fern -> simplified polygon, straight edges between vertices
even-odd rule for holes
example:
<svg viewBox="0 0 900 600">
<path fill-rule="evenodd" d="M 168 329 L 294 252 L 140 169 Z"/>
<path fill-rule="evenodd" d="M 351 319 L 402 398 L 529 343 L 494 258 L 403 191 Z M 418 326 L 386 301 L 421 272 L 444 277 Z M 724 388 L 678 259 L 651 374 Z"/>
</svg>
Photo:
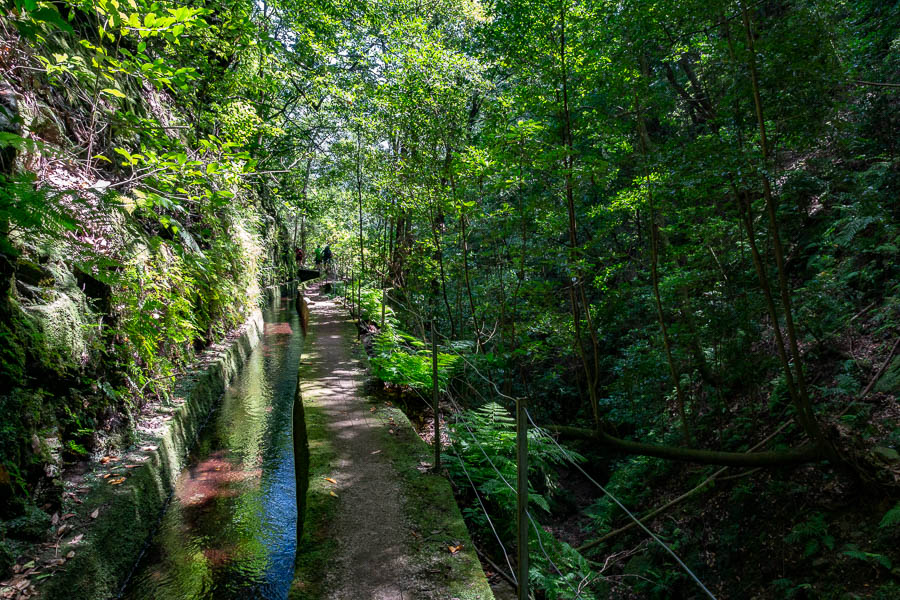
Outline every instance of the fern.
<svg viewBox="0 0 900 600">
<path fill-rule="evenodd" d="M 830 550 L 834 549 L 835 539 L 828 532 L 828 527 L 823 513 L 818 512 L 811 515 L 809 519 L 794 526 L 791 532 L 784 539 L 787 543 L 796 544 L 804 544 L 804 557 L 811 557 L 826 548 Z"/>
<path fill-rule="evenodd" d="M 492 402 L 477 409 L 459 415 L 460 421 L 450 427 L 454 444 L 461 460 L 465 462 L 465 469 L 481 493 L 489 497 L 495 503 L 507 509 L 515 506 L 516 494 L 506 483 L 514 484 L 517 474 L 515 421 L 504 407 Z M 546 491 L 546 495 L 537 492 L 532 485 L 529 494 L 529 502 L 545 511 L 550 512 L 549 498 L 558 488 L 558 481 L 554 467 L 568 461 L 566 456 L 542 430 L 528 429 L 529 480 Z M 461 465 L 451 456 L 451 473 L 462 482 L 467 481 Z M 574 460 L 583 461 L 583 457 L 571 451 Z"/>
<path fill-rule="evenodd" d="M 432 386 L 432 353 L 421 341 L 392 327 L 387 327 L 378 334 L 373 342 L 371 362 L 375 376 L 385 382 L 409 387 L 420 390 L 430 390 Z M 444 391 L 459 360 L 457 355 L 438 352 L 438 387 Z"/>
<path fill-rule="evenodd" d="M 879 525 L 880 528 L 888 528 L 900 525 L 900 501 L 895 506 L 886 513 L 882 519 Z"/>
<path fill-rule="evenodd" d="M 873 564 L 877 564 L 887 569 L 892 569 L 892 561 L 888 557 L 881 554 L 868 552 L 860 550 L 855 544 L 847 544 L 843 553 L 844 555 Z"/>
</svg>

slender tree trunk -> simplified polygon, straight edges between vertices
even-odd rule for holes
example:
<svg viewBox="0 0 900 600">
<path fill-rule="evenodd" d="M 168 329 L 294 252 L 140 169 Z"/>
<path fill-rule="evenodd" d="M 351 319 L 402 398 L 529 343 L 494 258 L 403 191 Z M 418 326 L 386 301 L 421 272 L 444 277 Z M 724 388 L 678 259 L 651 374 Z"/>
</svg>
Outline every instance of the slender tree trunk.
<svg viewBox="0 0 900 600">
<path fill-rule="evenodd" d="M 659 227 L 654 202 L 652 185 L 647 164 L 647 150 L 644 140 L 646 132 L 640 105 L 636 100 L 635 104 L 638 117 L 638 135 L 642 158 L 648 201 L 650 229 L 651 261 L 651 271 L 652 285 L 657 313 L 670 375 L 676 391 L 676 402 L 685 441 L 689 446 L 692 442 L 691 433 L 686 414 L 686 403 L 680 380 L 680 374 L 673 357 L 659 289 L 658 263 L 659 259 Z"/>
<path fill-rule="evenodd" d="M 577 246 L 577 227 L 574 203 L 574 184 L 573 180 L 574 154 L 568 96 L 568 82 L 566 32 L 567 0 L 562 0 L 560 7 L 560 59 L 562 75 L 563 125 L 564 146 L 566 151 L 564 160 L 565 172 L 565 191 L 568 219 L 568 225 L 570 249 L 569 264 L 573 263 Z M 598 373 L 590 367 L 582 341 L 580 312 L 578 307 L 579 299 L 578 287 L 581 283 L 580 268 L 575 264 L 571 270 L 573 274 L 570 290 L 570 298 L 577 345 L 585 371 L 589 397 L 596 428 L 600 426 L 599 403 L 597 392 Z M 587 319 L 594 348 L 594 359 L 595 363 L 599 360 L 597 339 L 588 313 Z M 582 289 L 580 294 L 586 313 L 591 310 Z"/>
<path fill-rule="evenodd" d="M 358 321 L 361 325 L 362 318 L 361 307 L 361 291 L 363 278 L 365 271 L 364 256 L 363 213 L 362 186 L 361 144 L 361 126 L 357 126 L 357 136 L 358 148 L 356 166 L 357 192 L 358 200 L 359 236 L 360 265 L 357 300 Z"/>
<path fill-rule="evenodd" d="M 756 65 L 755 49 L 749 14 L 743 1 L 740 4 L 748 51 L 748 63 L 751 79 L 755 111 L 760 134 L 760 149 L 763 163 L 761 173 L 761 177 L 772 245 L 778 277 L 780 297 L 783 310 L 790 352 L 793 362 L 797 393 L 797 410 L 803 413 L 802 419 L 807 422 L 808 434 L 815 442 L 824 444 L 824 440 L 810 402 L 792 314 L 789 285 L 785 269 L 783 248 L 781 244 L 774 196 L 771 187 L 771 183 L 767 174 L 771 161 L 767 139 L 767 133 Z M 751 207 L 747 206 L 745 210 L 749 213 Z M 777 320 L 773 325 L 778 328 Z"/>
<path fill-rule="evenodd" d="M 440 225 L 436 218 L 432 215 L 432 230 L 436 248 L 435 255 L 438 261 L 441 281 L 440 285 L 443 299 L 447 314 L 447 316 L 450 326 L 450 337 L 455 338 L 455 325 L 451 306 L 448 298 L 444 263 L 442 250 Z"/>
</svg>

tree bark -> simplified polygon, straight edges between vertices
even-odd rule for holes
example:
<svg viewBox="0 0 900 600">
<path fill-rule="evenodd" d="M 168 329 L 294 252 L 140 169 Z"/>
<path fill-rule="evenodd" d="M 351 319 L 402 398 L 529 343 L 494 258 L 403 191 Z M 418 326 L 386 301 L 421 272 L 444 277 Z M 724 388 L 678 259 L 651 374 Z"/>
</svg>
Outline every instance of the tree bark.
<svg viewBox="0 0 900 600">
<path fill-rule="evenodd" d="M 814 462 L 825 458 L 820 448 L 812 444 L 805 445 L 797 449 L 748 453 L 720 451 L 656 445 L 617 438 L 602 431 L 566 426 L 550 426 L 549 430 L 567 438 L 594 441 L 605 447 L 628 454 L 657 457 L 662 459 L 711 465 L 746 467 L 777 467 Z"/>
</svg>

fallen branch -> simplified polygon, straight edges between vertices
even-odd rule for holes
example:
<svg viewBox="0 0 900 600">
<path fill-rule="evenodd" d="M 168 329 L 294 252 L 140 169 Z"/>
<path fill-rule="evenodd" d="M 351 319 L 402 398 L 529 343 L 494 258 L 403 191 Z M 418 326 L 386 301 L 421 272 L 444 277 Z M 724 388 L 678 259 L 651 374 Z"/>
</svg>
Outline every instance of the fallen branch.
<svg viewBox="0 0 900 600">
<path fill-rule="evenodd" d="M 875 374 L 864 389 L 857 395 L 855 399 L 848 404 L 844 409 L 837 414 L 837 418 L 839 418 L 848 412 L 859 401 L 866 397 L 873 387 L 878 382 L 885 371 L 890 364 L 893 357 L 900 343 L 900 337 L 898 337 L 882 366 Z"/>
<path fill-rule="evenodd" d="M 732 452 L 657 445 L 616 438 L 602 431 L 566 426 L 550 426 L 549 430 L 568 438 L 590 440 L 615 450 L 630 454 L 649 456 L 670 460 L 712 465 L 744 467 L 776 467 L 814 462 L 823 458 L 820 448 L 812 444 L 807 444 L 799 448 L 782 451 L 750 452 Z"/>
<path fill-rule="evenodd" d="M 860 393 L 859 398 L 860 399 L 864 398 L 871 390 L 881 377 L 887 368 L 891 363 L 891 361 L 900 343 L 900 337 L 898 337 L 886 359 L 881 367 L 871 380 L 864 390 Z"/>
<path fill-rule="evenodd" d="M 664 512 L 700 491 L 715 480 L 729 468 L 727 466 L 718 470 L 698 485 L 662 506 L 647 513 L 641 516 L 639 520 L 643 521 L 652 518 Z M 591 549 L 620 534 L 635 527 L 636 523 L 632 522 L 605 535 L 598 539 L 576 548 L 577 552 L 583 552 Z M 794 422 L 792 418 L 781 425 L 774 431 L 762 440 L 749 449 L 746 454 L 750 453 L 766 444 L 790 425 Z"/>
</svg>

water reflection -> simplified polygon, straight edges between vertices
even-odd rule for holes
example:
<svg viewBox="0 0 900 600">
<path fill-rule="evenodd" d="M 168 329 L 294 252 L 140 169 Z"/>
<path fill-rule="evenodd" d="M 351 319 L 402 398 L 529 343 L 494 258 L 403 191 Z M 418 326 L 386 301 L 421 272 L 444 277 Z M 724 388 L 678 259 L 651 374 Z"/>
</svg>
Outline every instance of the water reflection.
<svg viewBox="0 0 900 600">
<path fill-rule="evenodd" d="M 277 298 L 265 312 L 264 338 L 229 389 L 194 450 L 187 469 L 178 478 L 174 494 L 159 529 L 123 597 L 130 600 L 286 598 L 291 582 L 296 545 L 296 507 L 293 452 L 291 434 L 291 414 L 302 343 L 297 315 L 290 298 Z"/>
</svg>

